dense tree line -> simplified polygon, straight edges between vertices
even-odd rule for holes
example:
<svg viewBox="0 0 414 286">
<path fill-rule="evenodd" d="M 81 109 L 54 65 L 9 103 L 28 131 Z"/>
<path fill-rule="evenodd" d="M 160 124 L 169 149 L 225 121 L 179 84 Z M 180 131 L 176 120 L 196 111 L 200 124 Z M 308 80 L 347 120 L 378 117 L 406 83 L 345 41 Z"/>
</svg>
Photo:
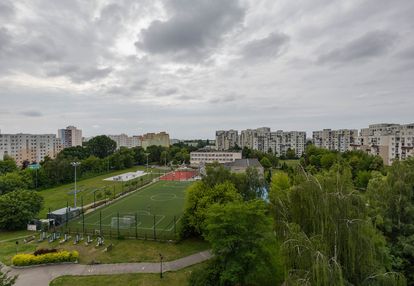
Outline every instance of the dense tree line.
<svg viewBox="0 0 414 286">
<path fill-rule="evenodd" d="M 200 236 L 210 242 L 215 258 L 204 268 L 193 273 L 190 278 L 190 285 L 281 285 L 283 281 L 287 285 L 414 285 L 414 159 L 395 163 L 390 167 L 385 167 L 379 157 L 370 156 L 361 152 L 347 152 L 342 154 L 309 146 L 298 167 L 275 171 L 270 182 L 268 199 L 263 199 L 261 189 L 248 174 L 236 175 L 216 165 L 207 168 L 207 174 L 202 180 L 189 187 L 186 196 L 186 205 L 181 232 L 183 236 Z"/>
</svg>

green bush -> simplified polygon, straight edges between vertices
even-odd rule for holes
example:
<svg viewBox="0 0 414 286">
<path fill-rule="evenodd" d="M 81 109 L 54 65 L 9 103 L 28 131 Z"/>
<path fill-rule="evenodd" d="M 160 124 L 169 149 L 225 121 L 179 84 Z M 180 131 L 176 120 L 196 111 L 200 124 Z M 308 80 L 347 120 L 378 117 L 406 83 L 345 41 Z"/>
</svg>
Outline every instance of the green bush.
<svg viewBox="0 0 414 286">
<path fill-rule="evenodd" d="M 79 253 L 76 251 L 68 252 L 70 251 L 61 251 L 54 253 L 49 253 L 35 256 L 34 254 L 19 254 L 15 255 L 12 259 L 12 264 L 16 266 L 24 266 L 44 264 L 54 263 L 69 262 L 76 262 L 79 257 Z"/>
</svg>

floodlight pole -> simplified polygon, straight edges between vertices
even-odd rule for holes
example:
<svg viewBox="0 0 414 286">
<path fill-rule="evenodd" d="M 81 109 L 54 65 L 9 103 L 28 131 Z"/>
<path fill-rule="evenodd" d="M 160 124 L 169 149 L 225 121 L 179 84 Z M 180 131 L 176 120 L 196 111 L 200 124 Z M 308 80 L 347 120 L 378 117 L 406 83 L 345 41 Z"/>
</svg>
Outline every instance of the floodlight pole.
<svg viewBox="0 0 414 286">
<path fill-rule="evenodd" d="M 74 208 L 76 208 L 77 198 L 77 167 L 80 166 L 81 163 L 79 162 L 71 162 L 71 165 L 74 167 L 75 171 L 75 182 L 74 199 Z"/>
<path fill-rule="evenodd" d="M 148 174 L 148 168 L 149 160 L 148 162 L 149 159 L 148 158 L 150 154 L 149 153 L 145 153 L 145 154 L 147 158 L 146 170 Z"/>
</svg>

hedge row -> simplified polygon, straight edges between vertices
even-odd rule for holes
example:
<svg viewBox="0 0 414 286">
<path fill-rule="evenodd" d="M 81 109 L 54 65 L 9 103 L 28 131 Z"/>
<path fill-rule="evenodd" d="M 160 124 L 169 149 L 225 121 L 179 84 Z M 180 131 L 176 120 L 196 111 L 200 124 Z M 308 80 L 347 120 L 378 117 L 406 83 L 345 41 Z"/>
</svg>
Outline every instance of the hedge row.
<svg viewBox="0 0 414 286">
<path fill-rule="evenodd" d="M 16 266 L 24 266 L 44 264 L 54 263 L 69 262 L 76 262 L 79 257 L 79 253 L 76 251 L 68 252 L 70 251 L 61 251 L 54 253 L 49 253 L 35 256 L 34 254 L 19 254 L 15 255 L 12 259 L 12 264 Z"/>
</svg>

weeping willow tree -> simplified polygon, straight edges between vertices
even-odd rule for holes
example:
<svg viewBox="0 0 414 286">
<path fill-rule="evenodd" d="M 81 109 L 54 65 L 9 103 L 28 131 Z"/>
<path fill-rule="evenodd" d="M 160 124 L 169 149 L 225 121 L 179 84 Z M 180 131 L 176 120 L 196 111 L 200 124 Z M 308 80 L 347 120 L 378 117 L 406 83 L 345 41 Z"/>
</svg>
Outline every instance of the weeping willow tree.
<svg viewBox="0 0 414 286">
<path fill-rule="evenodd" d="M 272 182 L 270 197 L 275 223 L 276 234 L 283 243 L 282 250 L 285 256 L 288 285 L 315 285 L 319 286 L 332 285 L 406 285 L 405 279 L 400 275 L 389 271 L 390 265 L 385 241 L 383 237 L 373 226 L 367 212 L 366 203 L 363 198 L 353 187 L 350 169 L 341 165 L 335 165 L 330 171 L 314 176 L 309 175 L 303 171 L 299 171 L 292 184 L 284 173 L 275 175 Z"/>
</svg>

